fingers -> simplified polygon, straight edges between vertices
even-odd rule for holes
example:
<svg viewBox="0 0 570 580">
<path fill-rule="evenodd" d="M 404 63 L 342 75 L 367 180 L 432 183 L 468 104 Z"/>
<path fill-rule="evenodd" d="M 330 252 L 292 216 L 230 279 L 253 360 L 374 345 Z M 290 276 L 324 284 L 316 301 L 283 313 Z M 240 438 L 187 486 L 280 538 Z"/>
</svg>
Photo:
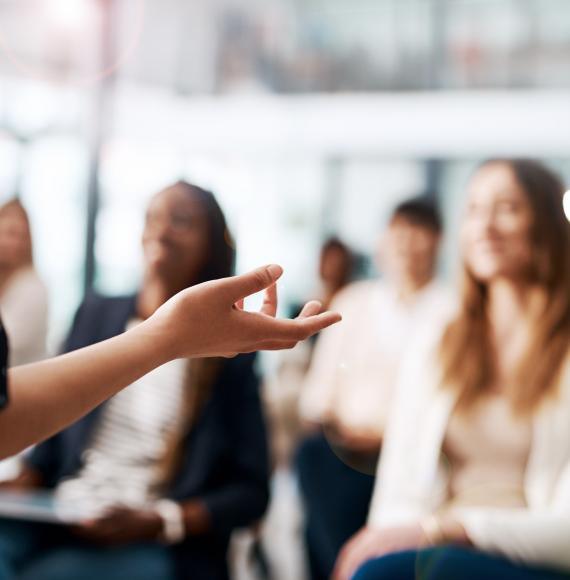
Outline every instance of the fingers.
<svg viewBox="0 0 570 580">
<path fill-rule="evenodd" d="M 235 303 L 235 307 L 238 309 L 243 311 L 245 306 L 245 300 L 242 298 Z"/>
<path fill-rule="evenodd" d="M 278 280 L 283 273 L 283 269 L 279 266 L 274 264 L 259 268 L 248 273 L 242 275 L 224 279 L 222 282 L 226 289 L 233 305 L 239 301 L 239 300 L 268 288 Z"/>
<path fill-rule="evenodd" d="M 256 350 L 263 351 L 288 350 L 293 348 L 297 345 L 299 341 L 277 341 L 267 341 L 260 344 L 256 346 Z"/>
<path fill-rule="evenodd" d="M 318 301 L 310 301 L 304 306 L 301 312 L 297 318 L 306 318 L 320 313 L 322 309 L 322 304 Z"/>
<path fill-rule="evenodd" d="M 274 318 L 277 313 L 278 301 L 278 297 L 277 288 L 276 284 L 273 284 L 267 288 L 265 292 L 264 301 L 261 310 L 263 314 L 270 316 Z"/>
<path fill-rule="evenodd" d="M 340 314 L 333 312 L 325 312 L 323 313 L 304 317 L 291 322 L 297 325 L 299 330 L 292 329 L 291 332 L 294 336 L 300 336 L 299 340 L 303 340 L 323 330 L 328 327 L 341 321 L 341 317 Z"/>
<path fill-rule="evenodd" d="M 297 342 L 303 340 L 340 321 L 341 317 L 340 314 L 332 312 L 327 312 L 294 320 L 284 320 L 264 318 L 258 321 L 259 326 L 255 329 L 256 335 L 260 338 L 259 342 L 276 341 L 281 341 L 286 342 L 293 341 Z"/>
<path fill-rule="evenodd" d="M 331 312 L 326 312 L 321 314 L 290 320 L 275 319 L 255 313 L 242 313 L 254 320 L 254 324 L 249 325 L 251 340 L 248 345 L 240 346 L 240 352 L 250 352 L 260 350 L 280 350 L 293 348 L 299 342 L 341 320 L 341 316 L 337 313 Z"/>
</svg>

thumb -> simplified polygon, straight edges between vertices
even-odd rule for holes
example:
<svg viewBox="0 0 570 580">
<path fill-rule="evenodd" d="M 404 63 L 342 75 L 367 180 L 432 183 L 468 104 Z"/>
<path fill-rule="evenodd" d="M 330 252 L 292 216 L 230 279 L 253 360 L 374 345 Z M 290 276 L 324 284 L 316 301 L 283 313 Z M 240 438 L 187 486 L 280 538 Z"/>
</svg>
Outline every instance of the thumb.
<svg viewBox="0 0 570 580">
<path fill-rule="evenodd" d="M 274 264 L 259 268 L 245 274 L 226 279 L 225 284 L 227 286 L 228 292 L 233 303 L 265 289 L 272 285 L 280 278 L 283 273 L 282 267 Z"/>
</svg>

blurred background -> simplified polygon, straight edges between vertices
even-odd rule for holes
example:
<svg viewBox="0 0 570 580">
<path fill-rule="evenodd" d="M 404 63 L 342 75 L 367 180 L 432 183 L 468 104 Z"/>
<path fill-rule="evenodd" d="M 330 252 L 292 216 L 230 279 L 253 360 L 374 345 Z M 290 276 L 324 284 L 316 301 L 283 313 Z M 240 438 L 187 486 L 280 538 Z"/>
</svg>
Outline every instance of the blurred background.
<svg viewBox="0 0 570 580">
<path fill-rule="evenodd" d="M 299 303 L 318 294 L 320 246 L 334 235 L 355 251 L 357 278 L 373 274 L 372 250 L 395 205 L 413 195 L 428 194 L 442 209 L 447 234 L 438 269 L 442 277 L 452 281 L 458 259 L 456 237 L 467 178 L 481 160 L 497 156 L 538 157 L 562 175 L 570 188 L 570 1 L 559 0 L 0 0 L 0 204 L 17 197 L 29 211 L 36 266 L 49 294 L 49 351 L 56 352 L 86 291 L 115 295 L 136 291 L 142 273 L 141 235 L 149 197 L 181 178 L 213 191 L 226 215 L 238 249 L 237 270 L 241 272 L 270 261 L 286 267 L 281 289 L 283 313 L 290 314 Z M 299 510 L 295 506 L 295 484 L 277 472 L 273 484 L 275 498 L 266 522 L 265 546 L 275 578 L 303 578 Z M 283 380 L 275 389 L 277 400 L 284 391 Z M 564 207 L 570 221 L 570 190 Z M 241 569 L 236 555 L 233 569 Z"/>
<path fill-rule="evenodd" d="M 51 345 L 58 343 L 86 287 L 112 293 L 134 290 L 140 272 L 140 235 L 144 210 L 150 195 L 180 177 L 214 190 L 227 214 L 238 245 L 240 271 L 270 260 L 282 263 L 288 272 L 282 290 L 286 302 L 297 302 L 311 292 L 321 239 L 333 233 L 366 254 L 385 216 L 397 200 L 425 190 L 440 196 L 451 234 L 465 181 L 477 160 L 494 155 L 528 155 L 545 159 L 570 179 L 570 2 L 561 0 L 160 0 L 0 0 L 0 202 L 18 195 L 30 212 L 35 243 L 36 263 L 50 291 Z M 453 272 L 454 248 L 444 251 L 443 270 Z"/>
</svg>

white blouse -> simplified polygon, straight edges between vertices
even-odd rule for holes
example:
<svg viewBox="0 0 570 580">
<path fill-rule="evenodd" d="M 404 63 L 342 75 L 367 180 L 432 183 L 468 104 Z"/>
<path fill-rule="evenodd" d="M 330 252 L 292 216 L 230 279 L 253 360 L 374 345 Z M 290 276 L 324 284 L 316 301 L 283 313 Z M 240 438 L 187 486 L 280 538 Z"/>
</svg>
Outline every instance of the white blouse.
<svg viewBox="0 0 570 580">
<path fill-rule="evenodd" d="M 17 366 L 42 360 L 46 355 L 46 344 L 48 325 L 48 299 L 46 287 L 34 269 L 30 267 L 22 270 L 12 277 L 0 297 L 0 309 L 4 325 L 9 338 L 10 349 L 9 366 Z"/>
<path fill-rule="evenodd" d="M 387 527 L 399 524 L 416 522 L 439 510 L 446 503 L 449 473 L 441 463 L 441 450 L 456 400 L 454 393 L 441 388 L 441 378 L 437 363 L 437 350 L 444 328 L 440 328 L 423 336 L 411 350 L 403 371 L 388 424 L 381 459 L 379 463 L 377 482 L 369 514 L 369 525 L 377 527 Z M 482 551 L 500 554 L 515 561 L 570 570 L 570 354 L 561 379 L 558 395 L 542 405 L 533 418 L 530 451 L 524 477 L 524 491 L 527 507 L 522 508 L 470 507 L 457 511 L 457 518 L 464 526 L 473 544 Z"/>
<path fill-rule="evenodd" d="M 449 314 L 453 300 L 447 289 L 434 280 L 417 294 L 412 302 L 403 304 L 390 286 L 382 281 L 377 280 L 352 283 L 338 295 L 331 307 L 343 314 L 343 323 L 331 328 L 319 338 L 301 395 L 300 410 L 304 419 L 322 423 L 332 416 L 346 427 L 356 432 L 362 431 L 382 436 L 401 364 L 409 344 L 409 340 L 419 329 L 440 324 Z"/>
</svg>

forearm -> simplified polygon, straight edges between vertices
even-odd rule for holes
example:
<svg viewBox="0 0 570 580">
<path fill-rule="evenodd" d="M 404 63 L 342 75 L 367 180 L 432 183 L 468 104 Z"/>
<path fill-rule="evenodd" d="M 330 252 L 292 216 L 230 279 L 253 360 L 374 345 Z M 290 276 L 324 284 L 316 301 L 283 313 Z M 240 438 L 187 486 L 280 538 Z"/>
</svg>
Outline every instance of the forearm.
<svg viewBox="0 0 570 580">
<path fill-rule="evenodd" d="M 30 445 L 47 438 L 80 418 L 101 403 L 157 366 L 168 361 L 150 325 L 142 324 L 134 330 L 98 344 L 49 360 L 12 369 L 9 373 L 10 405 L 0 416 L 0 457 L 6 457 L 16 453 Z"/>
</svg>

